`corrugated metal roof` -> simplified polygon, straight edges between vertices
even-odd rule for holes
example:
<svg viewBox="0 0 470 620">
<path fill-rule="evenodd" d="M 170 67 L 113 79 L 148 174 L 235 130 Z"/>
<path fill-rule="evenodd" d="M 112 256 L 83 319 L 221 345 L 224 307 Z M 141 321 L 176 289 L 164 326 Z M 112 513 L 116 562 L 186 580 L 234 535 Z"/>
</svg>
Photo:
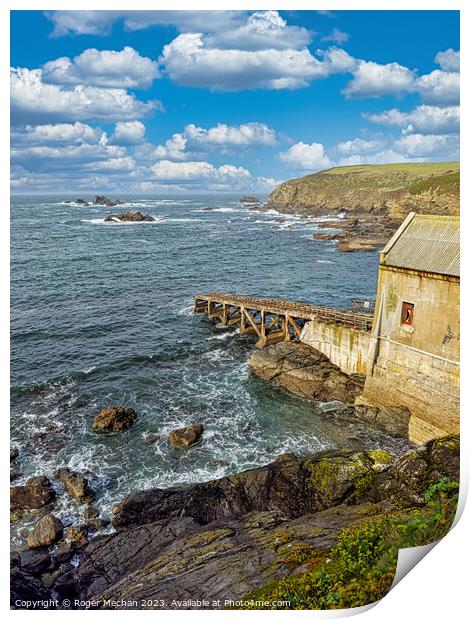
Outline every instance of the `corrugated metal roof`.
<svg viewBox="0 0 470 620">
<path fill-rule="evenodd" d="M 411 213 L 406 219 L 385 248 L 381 256 L 381 264 L 420 271 L 460 277 L 460 217 L 421 215 Z"/>
</svg>

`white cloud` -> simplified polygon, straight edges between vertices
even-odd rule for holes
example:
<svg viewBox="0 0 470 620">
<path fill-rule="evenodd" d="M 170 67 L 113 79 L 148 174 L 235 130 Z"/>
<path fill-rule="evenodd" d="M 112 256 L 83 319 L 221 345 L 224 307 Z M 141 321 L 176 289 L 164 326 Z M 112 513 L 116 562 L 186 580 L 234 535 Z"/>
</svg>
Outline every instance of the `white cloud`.
<svg viewBox="0 0 470 620">
<path fill-rule="evenodd" d="M 415 77 L 415 72 L 395 62 L 383 65 L 378 63 L 361 60 L 357 63 L 356 69 L 353 72 L 353 80 L 349 82 L 342 92 L 347 98 L 356 99 L 370 97 L 379 97 L 385 95 L 392 95 L 397 96 L 404 93 L 412 91 Z"/>
<path fill-rule="evenodd" d="M 113 24 L 122 20 L 125 28 L 131 31 L 145 29 L 158 24 L 175 26 L 179 31 L 205 31 L 209 28 L 214 31 L 229 30 L 241 25 L 245 17 L 246 11 L 232 11 L 222 10 L 212 11 L 170 10 L 152 11 L 140 10 L 134 11 L 130 10 L 126 11 L 99 10 L 94 11 L 62 10 L 64 11 L 45 11 L 46 16 L 54 23 L 54 36 L 63 36 L 67 34 L 90 34 L 99 35 L 108 34 Z"/>
<path fill-rule="evenodd" d="M 208 162 L 195 161 L 187 162 L 174 162 L 167 160 L 162 160 L 153 165 L 151 168 L 157 178 L 164 180 L 174 180 L 181 181 L 211 179 L 212 180 L 223 180 L 227 178 L 242 177 L 249 177 L 250 173 L 242 167 L 237 167 L 229 165 L 224 165 L 217 168 Z"/>
<path fill-rule="evenodd" d="M 338 27 L 334 27 L 330 33 L 322 38 L 322 41 L 326 42 L 330 42 L 338 44 L 344 44 L 349 40 L 350 36 L 348 33 L 341 31 Z"/>
<path fill-rule="evenodd" d="M 376 153 L 364 154 L 357 154 L 342 158 L 338 162 L 338 166 L 369 165 L 374 165 L 392 163 L 402 163 L 412 161 L 422 161 L 422 159 L 409 158 L 407 155 L 393 149 L 387 149 Z"/>
<path fill-rule="evenodd" d="M 435 58 L 435 62 L 440 66 L 442 70 L 449 72 L 460 72 L 460 51 L 455 51 L 450 48 L 445 51 L 438 53 Z"/>
<path fill-rule="evenodd" d="M 121 145 L 132 145 L 141 143 L 144 139 L 145 133 L 145 125 L 139 121 L 122 121 L 116 123 L 114 131 L 110 141 L 114 144 Z"/>
<path fill-rule="evenodd" d="M 460 119 L 460 109 L 458 106 L 440 107 L 435 106 L 421 105 L 408 112 L 403 112 L 397 109 L 390 109 L 378 114 L 364 114 L 365 118 L 374 123 L 400 127 L 405 134 L 412 133 L 437 134 L 445 134 L 459 131 Z"/>
<path fill-rule="evenodd" d="M 107 134 L 100 129 L 78 122 L 73 124 L 65 123 L 38 125 L 34 126 L 29 125 L 22 127 L 16 127 L 12 129 L 11 136 L 11 141 L 12 145 L 53 145 L 89 143 L 87 144 L 107 143 Z"/>
<path fill-rule="evenodd" d="M 298 88 L 307 86 L 310 80 L 327 76 L 333 73 L 344 71 L 346 64 L 350 69 L 355 61 L 342 50 L 331 50 L 323 53 L 324 60 L 319 59 L 311 54 L 307 48 L 299 49 L 264 49 L 253 51 L 233 49 L 222 49 L 207 47 L 205 37 L 199 33 L 181 34 L 164 47 L 161 59 L 170 78 L 179 84 L 212 88 L 210 89 L 233 91 L 258 88 L 273 89 Z"/>
<path fill-rule="evenodd" d="M 142 56 L 131 47 L 127 46 L 121 51 L 88 49 L 72 59 L 68 57 L 63 57 L 47 62 L 43 67 L 42 80 L 47 83 L 66 85 L 73 85 L 78 84 L 109 88 L 149 88 L 154 80 L 159 77 L 158 64 L 149 58 Z"/>
<path fill-rule="evenodd" d="M 32 170 L 37 168 L 41 168 L 45 169 L 49 166 L 57 166 L 61 167 L 100 161 L 117 158 L 125 157 L 127 154 L 126 150 L 122 147 L 103 144 L 79 144 L 81 145 L 53 146 L 13 146 L 11 149 L 11 161 L 16 164 L 27 166 Z"/>
<path fill-rule="evenodd" d="M 309 170 L 313 171 L 328 168 L 332 166 L 332 162 L 326 154 L 323 145 L 318 143 L 305 144 L 304 142 L 298 142 L 284 152 L 279 153 L 278 158 L 290 168 L 297 170 Z"/>
<path fill-rule="evenodd" d="M 459 158 L 459 135 L 434 135 L 410 134 L 401 138 L 395 142 L 395 146 L 403 152 L 412 157 L 420 157 L 431 158 L 441 157 L 445 159 L 450 159 L 454 160 Z"/>
<path fill-rule="evenodd" d="M 342 142 L 337 145 L 337 150 L 342 154 L 351 154 L 365 152 L 379 149 L 383 143 L 378 140 L 366 140 L 359 138 Z"/>
<path fill-rule="evenodd" d="M 138 100 L 124 89 L 113 88 L 106 89 L 79 85 L 72 87 L 67 87 L 51 84 L 45 84 L 42 79 L 42 71 L 38 69 L 15 68 L 10 71 L 10 88 L 12 121 L 14 125 L 42 123 L 52 121 L 69 121 L 94 119 L 107 121 L 118 120 L 134 120 L 154 109 L 161 109 L 161 104 L 156 101 L 143 102 Z"/>
<path fill-rule="evenodd" d="M 295 26 L 288 26 L 286 21 L 279 15 L 278 11 L 270 10 L 256 12 L 249 16 L 246 22 L 237 28 L 214 32 L 205 38 L 206 46 L 222 49 L 253 50 L 270 49 L 297 49 L 306 45 L 311 42 L 311 34 L 306 28 Z"/>
<path fill-rule="evenodd" d="M 459 103 L 460 95 L 460 77 L 458 73 L 452 72 L 447 72 L 439 70 L 435 70 L 429 74 L 425 75 L 418 78 L 415 83 L 415 89 L 421 96 L 425 103 L 440 105 L 451 105 Z"/>
</svg>

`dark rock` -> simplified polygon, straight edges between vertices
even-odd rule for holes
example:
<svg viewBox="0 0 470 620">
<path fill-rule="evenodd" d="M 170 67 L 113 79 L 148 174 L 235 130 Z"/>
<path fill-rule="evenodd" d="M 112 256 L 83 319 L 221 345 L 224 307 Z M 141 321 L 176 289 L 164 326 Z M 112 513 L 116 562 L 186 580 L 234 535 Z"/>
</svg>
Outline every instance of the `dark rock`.
<svg viewBox="0 0 470 620">
<path fill-rule="evenodd" d="M 243 203 L 254 204 L 261 204 L 261 202 L 256 196 L 250 195 L 244 195 L 240 197 L 239 202 Z"/>
<path fill-rule="evenodd" d="M 378 408 L 360 404 L 356 404 L 354 408 L 354 412 L 357 417 L 363 420 L 373 427 L 383 431 L 390 435 L 408 438 L 409 419 L 411 414 L 409 409 L 405 407 L 391 407 L 393 406 Z"/>
<path fill-rule="evenodd" d="M 169 441 L 172 447 L 179 448 L 187 448 L 196 443 L 200 438 L 202 434 L 204 429 L 202 424 L 194 424 L 194 425 L 175 430 L 170 432 L 169 437 Z"/>
<path fill-rule="evenodd" d="M 67 492 L 71 497 L 81 502 L 91 502 L 94 498 L 94 492 L 89 488 L 89 484 L 86 478 L 80 473 L 72 471 L 69 468 L 65 467 L 57 470 L 54 476 L 64 485 Z"/>
<path fill-rule="evenodd" d="M 29 548 L 37 548 L 51 545 L 59 538 L 62 536 L 63 530 L 63 525 L 60 519 L 50 514 L 49 514 L 42 517 L 28 536 L 27 541 Z"/>
<path fill-rule="evenodd" d="M 73 555 L 75 551 L 72 543 L 63 540 L 58 543 L 56 549 L 52 552 L 52 557 L 56 562 L 61 563 L 68 562 Z"/>
<path fill-rule="evenodd" d="M 83 516 L 86 520 L 95 518 L 99 516 L 99 511 L 95 508 L 91 506 L 87 506 L 84 510 L 83 512 Z"/>
<path fill-rule="evenodd" d="M 87 201 L 81 198 L 77 198 L 75 202 L 76 204 L 85 205 L 85 206 L 89 204 Z"/>
<path fill-rule="evenodd" d="M 92 200 L 92 204 L 102 206 L 112 207 L 120 204 L 124 204 L 121 200 L 117 199 L 118 200 L 113 200 L 103 195 L 96 195 Z"/>
<path fill-rule="evenodd" d="M 19 609 L 18 602 L 23 602 L 28 601 L 37 603 L 41 601 L 51 601 L 51 591 L 42 584 L 40 580 L 18 568 L 13 568 L 10 573 L 10 604 L 12 609 Z"/>
<path fill-rule="evenodd" d="M 19 454 L 19 450 L 15 447 L 10 447 L 10 462 L 14 461 L 18 456 Z"/>
<path fill-rule="evenodd" d="M 118 221 L 127 222 L 151 222 L 156 221 L 154 217 L 148 214 L 145 215 L 138 211 L 133 211 L 123 213 L 110 215 L 105 218 L 105 222 L 114 222 Z"/>
<path fill-rule="evenodd" d="M 146 436 L 143 441 L 146 445 L 151 445 L 158 441 L 159 437 L 159 435 L 155 434 L 150 434 Z"/>
<path fill-rule="evenodd" d="M 32 574 L 38 574 L 44 572 L 52 567 L 51 555 L 45 550 L 30 549 L 21 553 L 20 560 L 21 569 Z"/>
<path fill-rule="evenodd" d="M 364 378 L 358 375 L 348 375 L 344 373 L 336 366 L 321 352 L 305 344 L 289 342 L 281 342 L 252 353 L 248 360 L 248 366 L 252 372 L 262 379 L 269 381 L 288 390 L 297 395 L 312 398 L 323 401 L 339 400 L 344 402 L 353 403 L 355 399 L 363 390 Z"/>
<path fill-rule="evenodd" d="M 106 527 L 110 524 L 110 521 L 105 519 L 96 517 L 97 518 L 92 518 L 87 520 L 84 525 L 89 531 L 95 531 L 100 530 Z"/>
<path fill-rule="evenodd" d="M 55 492 L 52 488 L 49 480 L 43 476 L 38 476 L 28 480 L 25 485 L 21 485 L 10 487 L 10 510 L 25 509 L 36 509 L 52 502 L 55 497 Z"/>
<path fill-rule="evenodd" d="M 98 415 L 94 419 L 92 427 L 95 432 L 107 433 L 114 432 L 121 432 L 131 427 L 134 423 L 137 417 L 134 409 L 127 407 L 108 407 L 102 409 Z"/>
</svg>

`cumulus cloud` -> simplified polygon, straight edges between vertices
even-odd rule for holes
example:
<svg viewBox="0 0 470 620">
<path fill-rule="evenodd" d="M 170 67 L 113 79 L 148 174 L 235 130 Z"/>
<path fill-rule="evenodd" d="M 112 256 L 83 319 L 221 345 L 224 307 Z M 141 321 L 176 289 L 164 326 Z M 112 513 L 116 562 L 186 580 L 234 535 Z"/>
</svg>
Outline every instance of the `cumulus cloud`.
<svg viewBox="0 0 470 620">
<path fill-rule="evenodd" d="M 361 154 L 356 154 L 346 157 L 341 158 L 338 162 L 338 165 L 342 166 L 363 165 L 375 165 L 391 163 L 403 163 L 413 161 L 422 161 L 422 159 L 410 158 L 405 154 L 393 149 L 386 149 L 375 153 Z"/>
<path fill-rule="evenodd" d="M 73 124 L 67 123 L 49 124 L 32 126 L 16 127 L 11 130 L 11 141 L 12 145 L 53 145 L 76 144 L 86 143 L 89 144 L 95 144 L 99 143 L 106 144 L 107 140 L 106 133 L 99 129 L 80 122 L 76 122 Z"/>
<path fill-rule="evenodd" d="M 368 140 L 357 138 L 356 139 L 345 141 L 338 144 L 337 147 L 338 152 L 342 154 L 347 154 L 360 153 L 366 151 L 376 150 L 380 148 L 383 144 L 383 142 L 378 140 Z"/>
<path fill-rule="evenodd" d="M 153 165 L 151 168 L 153 172 L 158 179 L 183 181 L 207 179 L 222 180 L 228 177 L 249 177 L 250 173 L 243 167 L 237 167 L 230 165 L 223 165 L 217 168 L 208 162 L 195 161 L 193 162 L 174 162 L 167 160 L 162 160 Z"/>
<path fill-rule="evenodd" d="M 412 157 L 438 158 L 441 157 L 445 159 L 459 159 L 459 135 L 434 135 L 410 134 L 401 138 L 395 142 L 395 146 L 403 152 Z"/>
<path fill-rule="evenodd" d="M 385 95 L 392 95 L 397 96 L 407 92 L 412 92 L 415 78 L 415 72 L 395 62 L 387 64 L 380 64 L 368 61 L 360 60 L 353 72 L 353 80 L 349 82 L 342 92 L 348 98 L 353 99 L 357 99 L 369 97 L 379 97 Z"/>
<path fill-rule="evenodd" d="M 133 145 L 141 143 L 144 139 L 145 133 L 145 125 L 139 121 L 122 121 L 116 123 L 114 131 L 111 137 L 111 143 L 119 145 Z"/>
<path fill-rule="evenodd" d="M 446 50 L 438 53 L 435 58 L 435 62 L 440 66 L 443 71 L 452 72 L 460 72 L 460 51 L 456 51 L 450 48 Z"/>
<path fill-rule="evenodd" d="M 455 72 L 447 72 L 440 70 L 435 70 L 429 74 L 425 75 L 418 78 L 415 83 L 415 88 L 425 103 L 440 105 L 449 105 L 458 104 L 460 99 L 460 75 Z"/>
<path fill-rule="evenodd" d="M 11 161 L 15 164 L 19 164 L 32 170 L 37 169 L 44 169 L 55 166 L 62 167 L 119 158 L 125 157 L 127 153 L 123 147 L 113 146 L 102 144 L 82 144 L 78 145 L 54 146 L 12 146 L 11 151 Z"/>
<path fill-rule="evenodd" d="M 246 22 L 237 28 L 212 33 L 205 38 L 205 44 L 209 47 L 224 49 L 253 50 L 272 49 L 295 49 L 306 45 L 311 42 L 312 35 L 306 28 L 295 26 L 288 26 L 286 22 L 277 11 L 269 10 L 268 11 L 256 12 L 249 16 Z"/>
<path fill-rule="evenodd" d="M 326 153 L 323 145 L 319 143 L 315 143 L 307 144 L 303 142 L 298 142 L 291 147 L 286 151 L 278 154 L 278 158 L 290 168 L 297 170 L 309 170 L 313 171 L 331 167 L 332 163 Z"/>
<path fill-rule="evenodd" d="M 349 34 L 340 30 L 339 28 L 335 27 L 328 35 L 324 36 L 321 40 L 325 42 L 331 42 L 337 44 L 344 44 L 349 40 L 350 36 Z"/>
<path fill-rule="evenodd" d="M 10 86 L 12 123 L 15 125 L 65 121 L 85 120 L 92 119 L 109 121 L 118 120 L 134 120 L 143 116 L 152 110 L 157 110 L 163 108 L 158 101 L 141 102 L 123 88 L 101 88 L 79 85 L 72 87 L 67 87 L 44 83 L 41 69 L 12 68 L 10 74 Z"/>
<path fill-rule="evenodd" d="M 81 84 L 85 85 L 110 88 L 149 88 L 154 80 L 159 76 L 158 64 L 149 58 L 142 56 L 131 47 L 126 46 L 122 51 L 87 49 L 72 59 L 68 57 L 61 57 L 44 64 L 42 76 L 43 82 L 52 84 L 69 85 Z"/>
<path fill-rule="evenodd" d="M 413 133 L 434 134 L 445 134 L 458 132 L 460 124 L 460 108 L 456 106 L 441 107 L 435 106 L 421 105 L 408 112 L 403 112 L 395 108 L 376 114 L 363 114 L 370 121 L 377 124 L 400 127 L 405 134 Z"/>
<path fill-rule="evenodd" d="M 235 28 L 241 25 L 245 17 L 246 11 L 232 11 L 220 10 L 214 11 L 168 10 L 152 11 L 140 10 L 134 11 L 130 10 L 126 11 L 99 10 L 95 11 L 60 10 L 58 11 L 45 11 L 46 16 L 54 23 L 53 35 L 58 37 L 70 34 L 82 35 L 86 34 L 101 35 L 109 34 L 114 23 L 122 21 L 126 30 L 132 31 L 145 29 L 158 24 L 174 26 L 182 32 L 193 31 L 206 31 L 209 26 L 214 31 L 227 30 Z"/>
<path fill-rule="evenodd" d="M 210 89 L 233 91 L 258 88 L 271 89 L 298 88 L 306 86 L 312 79 L 325 77 L 333 73 L 345 71 L 345 64 L 350 68 L 355 62 L 344 50 L 331 50 L 323 53 L 323 60 L 312 55 L 308 49 L 261 49 L 253 51 L 207 47 L 204 35 L 197 33 L 181 34 L 163 48 L 161 59 L 170 78 L 179 84 L 212 88 Z"/>
<path fill-rule="evenodd" d="M 180 161 L 204 158 L 208 150 L 217 147 L 230 147 L 243 148 L 253 146 L 273 147 L 277 144 L 276 132 L 263 123 L 252 122 L 234 126 L 221 123 L 207 129 L 191 124 L 187 125 L 181 133 L 175 133 L 163 144 L 156 146 L 144 144 L 136 152 L 136 156 L 142 159 L 166 159 L 174 161 Z"/>
</svg>

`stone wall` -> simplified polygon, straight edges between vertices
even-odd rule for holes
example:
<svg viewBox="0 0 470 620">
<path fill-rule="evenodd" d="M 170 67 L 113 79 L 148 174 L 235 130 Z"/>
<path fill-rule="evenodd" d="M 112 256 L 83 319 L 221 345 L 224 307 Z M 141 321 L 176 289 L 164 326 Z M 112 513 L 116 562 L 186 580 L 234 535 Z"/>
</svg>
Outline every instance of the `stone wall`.
<svg viewBox="0 0 470 620">
<path fill-rule="evenodd" d="M 370 343 L 370 333 L 341 326 L 318 322 L 319 321 L 309 321 L 305 326 L 302 332 L 301 341 L 306 344 L 320 351 L 326 355 L 332 363 L 339 367 L 342 371 L 348 374 L 358 373 L 364 375 L 366 374 Z"/>
</svg>

